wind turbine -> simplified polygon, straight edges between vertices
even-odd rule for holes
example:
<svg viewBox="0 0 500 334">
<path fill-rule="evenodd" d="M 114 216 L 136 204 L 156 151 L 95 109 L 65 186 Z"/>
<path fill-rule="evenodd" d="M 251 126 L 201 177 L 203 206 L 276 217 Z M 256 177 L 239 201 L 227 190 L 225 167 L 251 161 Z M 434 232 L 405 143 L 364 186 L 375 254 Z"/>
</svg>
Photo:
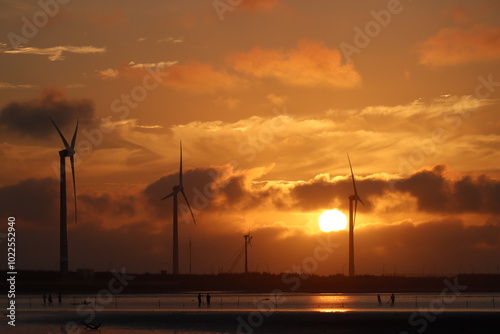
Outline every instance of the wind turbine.
<svg viewBox="0 0 500 334">
<path fill-rule="evenodd" d="M 76 153 L 74 149 L 75 145 L 78 128 L 78 119 L 76 126 L 71 142 L 70 146 L 62 133 L 57 126 L 53 119 L 49 117 L 60 136 L 65 147 L 65 149 L 59 151 L 60 161 L 60 271 L 63 273 L 67 273 L 69 268 L 68 261 L 68 252 L 67 229 L 67 217 L 66 194 L 66 170 L 65 159 L 69 156 L 71 165 L 74 194 L 75 216 L 75 223 L 77 223 L 77 209 L 76 186 L 74 166 L 74 154 Z"/>
<path fill-rule="evenodd" d="M 249 233 L 245 235 L 244 236 L 245 242 L 244 246 L 245 260 L 245 274 L 248 274 L 248 252 L 247 249 L 249 244 L 251 247 L 251 239 L 254 237 L 250 235 L 250 230 Z"/>
<path fill-rule="evenodd" d="M 355 276 L 354 257 L 354 230 L 356 217 L 357 207 L 357 203 L 359 202 L 364 205 L 363 201 L 361 199 L 358 194 L 351 162 L 348 153 L 347 155 L 348 159 L 350 168 L 353 185 L 354 191 L 354 195 L 349 196 L 349 276 L 351 277 Z"/>
<path fill-rule="evenodd" d="M 180 160 L 179 181 L 179 185 L 175 185 L 173 188 L 173 192 L 161 199 L 164 200 L 173 196 L 173 262 L 173 274 L 175 275 L 179 274 L 179 267 L 178 244 L 178 206 L 177 197 L 178 193 L 182 194 L 186 202 L 192 217 L 196 226 L 196 222 L 192 211 L 190 205 L 184 192 L 182 172 L 182 142 L 180 142 Z"/>
</svg>

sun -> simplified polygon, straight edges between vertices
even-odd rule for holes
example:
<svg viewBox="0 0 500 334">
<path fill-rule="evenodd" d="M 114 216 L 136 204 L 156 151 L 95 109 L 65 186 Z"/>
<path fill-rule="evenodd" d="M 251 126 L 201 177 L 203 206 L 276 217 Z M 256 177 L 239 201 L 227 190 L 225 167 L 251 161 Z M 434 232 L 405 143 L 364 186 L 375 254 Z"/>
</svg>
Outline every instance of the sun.
<svg viewBox="0 0 500 334">
<path fill-rule="evenodd" d="M 325 232 L 338 231 L 346 229 L 347 225 L 347 219 L 344 213 L 336 209 L 324 211 L 321 215 L 319 219 L 319 226 L 321 231 Z"/>
</svg>

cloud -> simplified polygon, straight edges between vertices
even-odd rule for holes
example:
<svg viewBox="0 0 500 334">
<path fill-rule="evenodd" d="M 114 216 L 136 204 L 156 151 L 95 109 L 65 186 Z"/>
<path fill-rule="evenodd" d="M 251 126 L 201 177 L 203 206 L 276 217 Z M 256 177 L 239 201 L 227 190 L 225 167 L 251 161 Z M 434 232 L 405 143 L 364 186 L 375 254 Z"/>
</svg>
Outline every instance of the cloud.
<svg viewBox="0 0 500 334">
<path fill-rule="evenodd" d="M 15 84 L 3 82 L 0 82 L 0 89 L 23 89 L 36 88 L 36 86 L 28 84 Z"/>
<path fill-rule="evenodd" d="M 40 226 L 57 226 L 58 216 L 57 214 L 58 184 L 57 180 L 50 178 L 42 179 L 27 179 L 16 184 L 0 187 L 0 211 L 6 215 L 16 217 L 17 221 L 22 221 Z"/>
<path fill-rule="evenodd" d="M 161 39 L 160 39 L 156 42 L 159 43 L 168 43 L 177 44 L 182 43 L 186 40 L 185 39 L 184 37 L 169 37 Z"/>
<path fill-rule="evenodd" d="M 253 265 L 265 261 L 273 272 L 285 271 L 302 259 L 310 256 L 317 244 L 318 233 L 315 212 L 339 203 L 345 208 L 352 186 L 349 175 L 334 177 L 319 175 L 307 181 L 293 182 L 257 181 L 263 175 L 249 170 L 238 170 L 228 166 L 186 169 L 184 175 L 185 192 L 196 216 L 197 226 L 193 225 L 183 198 L 179 196 L 181 264 L 184 273 L 187 269 L 188 258 L 183 255 L 189 239 L 193 239 L 193 272 L 211 271 L 211 263 L 224 264 L 241 245 L 241 234 L 251 228 L 254 236 Z M 171 256 L 172 203 L 170 199 L 161 201 L 178 181 L 177 171 L 153 181 L 144 187 L 87 191 L 78 195 L 80 212 L 78 225 L 70 224 L 71 249 L 85 249 L 85 252 L 72 252 L 72 265 L 80 267 L 85 266 L 103 270 L 112 262 L 116 265 L 125 265 L 132 270 L 148 271 L 153 270 Z M 440 272 L 455 270 L 459 263 L 475 263 L 477 271 L 488 271 L 488 258 L 500 250 L 500 221 L 494 216 L 478 225 L 466 225 L 462 219 L 439 213 L 434 205 L 422 201 L 421 209 L 433 212 L 434 218 L 415 222 L 410 221 L 359 225 L 356 236 L 357 243 L 362 245 L 357 254 L 358 273 L 380 274 L 384 270 L 392 272 L 393 268 L 382 268 L 384 263 L 395 263 L 398 273 L 421 273 L 423 263 L 434 263 Z M 30 179 L 0 189 L 0 210 L 28 222 L 22 226 L 22 241 L 18 247 L 23 266 L 29 268 L 43 268 L 52 266 L 52 259 L 57 259 L 58 193 L 56 179 Z M 483 190 L 498 191 L 498 184 L 482 177 L 465 176 L 458 180 L 450 179 L 442 165 L 430 170 L 422 171 L 402 180 L 394 198 L 405 198 L 401 193 L 408 192 L 419 199 L 438 188 L 438 196 L 447 197 L 448 209 L 452 197 L 459 193 L 477 197 L 478 191 L 470 189 L 479 187 L 480 198 L 484 198 Z M 376 220 L 376 202 L 391 194 L 387 183 L 379 176 L 357 177 L 358 189 L 368 206 L 357 212 Z M 347 230 L 334 234 L 340 246 L 327 266 L 320 265 L 319 274 L 341 273 L 347 257 Z M 268 244 L 283 250 L 270 257 Z M 481 199 L 474 206 L 473 210 L 484 210 Z M 293 214 L 307 215 L 310 210 L 313 221 Z M 452 187 L 461 182 L 463 190 L 456 192 Z M 27 256 L 34 251 L 45 255 L 33 262 L 39 255 Z M 499 202 L 497 198 L 491 198 L 489 206 Z M 406 212 L 411 217 L 415 212 Z M 42 239 L 44 243 L 33 242 Z M 415 262 L 407 259 L 420 259 Z"/>
<path fill-rule="evenodd" d="M 443 28 L 435 35 L 429 38 L 418 47 L 418 52 L 420 55 L 420 63 L 429 66 L 442 66 L 457 65 L 476 62 L 482 62 L 500 59 L 500 28 L 483 25 L 477 25 L 467 28 Z"/>
<path fill-rule="evenodd" d="M 163 61 L 155 63 L 137 63 L 133 61 L 132 61 L 128 64 L 130 68 L 135 69 L 147 69 L 147 68 L 151 69 L 162 70 L 170 67 L 178 63 L 177 61 Z"/>
<path fill-rule="evenodd" d="M 218 90 L 238 90 L 248 85 L 245 79 L 224 69 L 218 70 L 211 65 L 202 63 L 195 61 L 191 61 L 181 64 L 177 64 L 171 67 L 168 71 L 169 76 L 165 78 L 164 82 L 167 86 L 178 90 L 187 91 L 195 93 L 211 93 Z"/>
<path fill-rule="evenodd" d="M 500 202 L 500 182 L 485 175 L 480 175 L 476 177 L 469 175 L 464 175 L 455 180 L 446 178 L 447 168 L 445 165 L 437 165 L 430 169 L 426 169 L 417 172 L 407 178 L 397 180 L 394 184 L 395 189 L 402 192 L 408 192 L 418 200 L 418 209 L 423 211 L 441 213 L 445 212 L 452 213 L 477 213 L 500 214 L 500 207 L 496 204 Z"/>
<path fill-rule="evenodd" d="M 92 118 L 94 111 L 93 101 L 86 99 L 68 99 L 61 90 L 54 88 L 45 88 L 40 93 L 39 97 L 25 102 L 11 102 L 0 110 L 0 126 L 4 132 L 13 132 L 37 138 L 50 136 L 56 134 L 54 129 L 49 120 L 51 116 L 62 131 L 70 126 L 73 127 L 78 117 L 84 121 Z"/>
<path fill-rule="evenodd" d="M 127 65 L 122 67 L 118 69 L 109 68 L 102 70 L 96 70 L 96 76 L 104 80 L 113 80 L 125 75 L 136 74 L 140 71 L 141 75 L 143 71 L 151 70 L 156 71 L 161 71 L 173 66 L 179 62 L 175 61 L 162 61 L 154 63 L 137 63 L 131 60 Z"/>
<path fill-rule="evenodd" d="M 118 78 L 119 76 L 119 71 L 115 69 L 107 68 L 109 69 L 101 70 L 97 71 L 97 76 L 102 79 L 105 80 L 113 80 Z"/>
<path fill-rule="evenodd" d="M 167 61 L 156 63 L 139 63 L 131 62 L 125 67 L 121 69 L 107 69 L 97 72 L 97 75 L 103 79 L 117 78 L 117 70 L 120 74 L 135 70 L 154 69 L 158 71 L 164 71 L 168 74 L 163 81 L 165 85 L 174 89 L 194 93 L 212 93 L 219 90 L 234 91 L 248 88 L 249 84 L 268 79 L 276 80 L 285 85 L 308 87 L 352 88 L 358 86 L 361 81 L 361 77 L 352 64 L 341 64 L 341 57 L 339 49 L 330 49 L 319 42 L 304 40 L 300 40 L 295 48 L 287 50 L 283 49 L 265 49 L 257 47 L 245 52 L 235 53 L 228 56 L 225 62 L 221 67 L 217 68 L 210 64 L 194 61 L 179 63 L 175 61 Z M 282 104 L 286 98 L 271 93 L 268 97 L 273 103 Z"/>
<path fill-rule="evenodd" d="M 295 48 L 287 50 L 283 49 L 265 49 L 260 47 L 256 47 L 248 51 L 234 54 L 228 57 L 229 66 L 237 72 L 253 77 L 261 79 L 272 79 L 277 80 L 286 85 L 308 87 L 320 87 L 351 88 L 360 84 L 361 78 L 359 74 L 354 68 L 352 64 L 342 64 L 342 59 L 339 49 L 328 49 L 323 43 L 303 39 L 299 40 Z"/>
<path fill-rule="evenodd" d="M 106 48 L 102 47 L 101 48 L 92 46 L 58 46 L 54 47 L 47 48 L 27 47 L 21 47 L 11 50 L 4 50 L 0 49 L 0 53 L 13 54 L 26 54 L 41 55 L 48 56 L 48 59 L 52 61 L 58 61 L 66 59 L 63 53 L 89 54 L 100 53 L 106 52 Z"/>
</svg>

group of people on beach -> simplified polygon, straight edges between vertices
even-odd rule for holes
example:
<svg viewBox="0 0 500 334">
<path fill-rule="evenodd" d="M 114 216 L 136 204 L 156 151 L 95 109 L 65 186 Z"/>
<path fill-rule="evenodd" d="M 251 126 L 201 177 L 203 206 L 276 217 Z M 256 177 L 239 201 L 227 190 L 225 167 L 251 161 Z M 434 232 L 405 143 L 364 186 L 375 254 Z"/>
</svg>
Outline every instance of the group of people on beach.
<svg viewBox="0 0 500 334">
<path fill-rule="evenodd" d="M 48 296 L 45 294 L 43 294 L 43 303 L 44 307 L 47 307 L 47 305 L 51 307 L 53 307 L 53 301 L 52 296 L 49 292 Z M 58 295 L 58 306 L 62 306 L 62 296 L 60 292 Z"/>
<path fill-rule="evenodd" d="M 210 306 L 211 301 L 211 297 L 209 293 L 207 293 L 206 298 L 207 308 L 211 307 Z M 200 309 L 202 306 L 202 299 L 203 297 L 201 293 L 199 293 L 197 299 L 198 297 L 198 305 Z"/>
<path fill-rule="evenodd" d="M 388 305 L 390 302 L 391 307 L 394 307 L 395 303 L 395 297 L 394 293 L 392 293 L 387 302 Z M 378 294 L 378 305 L 381 306 L 383 305 L 380 294 Z"/>
</svg>

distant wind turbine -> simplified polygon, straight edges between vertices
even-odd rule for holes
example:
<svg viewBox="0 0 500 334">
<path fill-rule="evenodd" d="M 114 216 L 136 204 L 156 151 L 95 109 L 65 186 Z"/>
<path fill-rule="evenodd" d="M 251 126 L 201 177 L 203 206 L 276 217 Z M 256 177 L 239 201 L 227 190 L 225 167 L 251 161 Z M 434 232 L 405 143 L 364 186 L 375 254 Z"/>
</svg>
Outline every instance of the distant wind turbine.
<svg viewBox="0 0 500 334">
<path fill-rule="evenodd" d="M 77 221 L 77 209 L 76 186 L 74 164 L 74 154 L 76 153 L 74 149 L 75 145 L 78 128 L 78 119 L 76 126 L 71 142 L 70 146 L 67 141 L 57 126 L 53 119 L 49 117 L 61 138 L 66 149 L 59 151 L 60 161 L 60 271 L 63 273 L 67 273 L 69 268 L 68 259 L 67 225 L 66 187 L 66 172 L 65 159 L 69 156 L 71 165 L 73 183 L 74 195 L 75 217 L 75 224 Z"/>
<path fill-rule="evenodd" d="M 244 246 L 245 264 L 245 274 L 248 274 L 248 248 L 249 244 L 251 247 L 251 239 L 254 237 L 250 235 L 250 230 L 249 233 L 245 235 L 244 236 L 245 242 Z"/>
<path fill-rule="evenodd" d="M 348 159 L 350 168 L 353 185 L 354 191 L 354 195 L 349 196 L 349 276 L 351 277 L 355 276 L 354 255 L 354 230 L 356 217 L 357 207 L 357 203 L 359 202 L 364 205 L 363 201 L 361 199 L 358 194 L 351 162 L 348 153 L 347 155 Z"/>
<path fill-rule="evenodd" d="M 164 200 L 173 196 L 173 262 L 173 274 L 175 275 L 179 274 L 179 267 L 178 244 L 178 213 L 177 194 L 180 192 L 183 196 L 186 202 L 192 217 L 195 225 L 197 225 L 192 211 L 190 205 L 184 192 L 182 172 L 182 142 L 180 142 L 180 160 L 179 181 L 179 185 L 173 186 L 173 192 L 161 199 Z"/>
</svg>

